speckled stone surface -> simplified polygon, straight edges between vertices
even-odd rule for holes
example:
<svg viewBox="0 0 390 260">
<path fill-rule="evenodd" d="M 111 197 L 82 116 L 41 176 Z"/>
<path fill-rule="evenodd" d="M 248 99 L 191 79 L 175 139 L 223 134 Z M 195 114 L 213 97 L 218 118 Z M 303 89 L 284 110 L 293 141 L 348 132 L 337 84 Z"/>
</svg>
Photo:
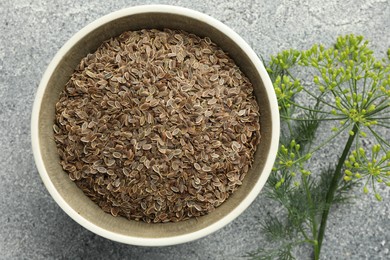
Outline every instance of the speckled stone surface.
<svg viewBox="0 0 390 260">
<path fill-rule="evenodd" d="M 222 229 L 207 237 L 193 242 L 176 246 L 157 248 L 136 247 L 113 242 L 95 235 L 77 224 L 58 207 L 44 187 L 34 164 L 30 141 L 30 116 L 35 93 L 41 77 L 49 62 L 61 46 L 75 33 L 90 22 L 109 12 L 134 5 L 152 3 L 173 4 L 190 8 L 206 13 L 227 24 L 245 39 L 258 54 L 266 58 L 284 49 L 293 48 L 306 48 L 317 42 L 328 45 L 340 34 L 352 33 L 364 35 L 370 41 L 376 55 L 383 57 L 390 43 L 390 0 L 324 1 L 320 0 L 302 1 L 295 0 L 231 1 L 220 0 L 206 1 L 193 0 L 163 1 L 101 1 L 97 0 L 85 1 L 1 0 L 0 5 L 0 206 L 0 259 L 172 259 L 238 259 L 246 252 L 269 245 L 262 233 L 257 219 L 266 216 L 268 212 L 279 211 L 262 195 L 237 219 Z M 385 201 L 379 204 L 371 197 L 355 192 L 360 197 L 354 204 L 333 208 L 329 222 L 322 253 L 323 259 L 390 259 L 390 189 L 382 189 L 381 193 Z M 319 168 L 328 164 L 329 156 L 325 150 L 315 166 Z M 310 250 L 305 248 L 297 252 L 298 259 L 310 259 Z"/>
</svg>

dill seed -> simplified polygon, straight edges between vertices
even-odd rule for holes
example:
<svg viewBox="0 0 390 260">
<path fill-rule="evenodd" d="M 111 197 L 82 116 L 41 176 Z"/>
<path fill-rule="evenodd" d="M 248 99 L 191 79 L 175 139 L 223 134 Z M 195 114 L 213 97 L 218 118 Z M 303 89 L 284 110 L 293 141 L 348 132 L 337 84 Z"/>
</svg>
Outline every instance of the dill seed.
<svg viewBox="0 0 390 260">
<path fill-rule="evenodd" d="M 253 162 L 253 155 L 260 138 L 259 109 L 253 95 L 253 86 L 229 56 L 225 53 L 208 38 L 202 38 L 182 31 L 168 30 L 161 31 L 152 29 L 126 32 L 105 42 L 93 53 L 83 58 L 67 83 L 56 106 L 56 117 L 53 131 L 63 169 L 85 194 L 106 212 L 112 215 L 149 223 L 179 221 L 204 215 L 218 207 L 237 189 Z"/>
</svg>

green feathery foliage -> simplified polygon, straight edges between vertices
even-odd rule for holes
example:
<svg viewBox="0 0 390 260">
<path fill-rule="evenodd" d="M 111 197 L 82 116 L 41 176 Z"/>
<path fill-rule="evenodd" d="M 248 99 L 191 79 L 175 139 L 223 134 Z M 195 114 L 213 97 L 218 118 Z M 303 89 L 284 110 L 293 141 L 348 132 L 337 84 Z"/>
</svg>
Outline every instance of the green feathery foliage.
<svg viewBox="0 0 390 260">
<path fill-rule="evenodd" d="M 319 259 L 321 247 L 325 232 L 328 215 L 333 203 L 347 202 L 352 196 L 351 189 L 358 184 L 362 184 L 364 194 L 372 190 L 377 201 L 382 200 L 377 188 L 378 184 L 390 186 L 390 166 L 389 135 L 381 136 L 377 130 L 387 131 L 390 127 L 390 48 L 385 59 L 379 60 L 375 58 L 366 41 L 361 36 L 348 35 L 338 37 L 334 46 L 327 48 L 321 45 L 315 45 L 306 51 L 290 50 L 284 51 L 271 58 L 267 70 L 273 82 L 279 105 L 282 131 L 279 150 L 275 164 L 266 186 L 266 193 L 269 198 L 274 200 L 285 210 L 283 215 L 271 216 L 262 223 L 262 230 L 269 240 L 275 242 L 279 247 L 268 249 L 260 249 L 247 255 L 252 259 L 293 259 L 293 249 L 306 243 L 313 247 L 313 259 Z M 343 137 L 347 141 L 335 164 L 318 172 L 309 170 L 311 158 L 326 147 L 327 151 L 333 150 L 333 139 Z M 370 138 L 377 143 L 367 150 L 361 141 L 366 138 Z M 327 129 L 328 136 L 318 136 L 319 127 Z"/>
</svg>

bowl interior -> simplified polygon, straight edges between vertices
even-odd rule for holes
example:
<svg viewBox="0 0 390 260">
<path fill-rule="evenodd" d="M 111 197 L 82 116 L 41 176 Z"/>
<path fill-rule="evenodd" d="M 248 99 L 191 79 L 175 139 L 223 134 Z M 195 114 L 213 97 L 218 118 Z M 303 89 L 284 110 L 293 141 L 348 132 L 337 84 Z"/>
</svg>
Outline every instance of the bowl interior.
<svg viewBox="0 0 390 260">
<path fill-rule="evenodd" d="M 272 131 L 270 103 L 262 80 L 258 72 L 248 56 L 236 43 L 221 32 L 203 21 L 181 15 L 155 12 L 157 13 L 144 13 L 129 15 L 103 24 L 83 37 L 64 55 L 48 81 L 39 111 L 38 127 L 39 147 L 44 165 L 50 180 L 66 203 L 87 221 L 108 231 L 127 236 L 143 238 L 163 238 L 172 237 L 199 231 L 220 220 L 240 204 L 251 191 L 261 176 L 270 148 Z M 61 168 L 55 143 L 52 137 L 53 133 L 52 127 L 55 116 L 55 104 L 59 98 L 59 94 L 63 89 L 70 76 L 81 59 L 89 53 L 94 52 L 103 41 L 116 36 L 127 30 L 149 29 L 164 29 L 162 28 L 179 29 L 202 36 L 208 36 L 233 58 L 236 63 L 253 84 L 257 100 L 260 108 L 261 142 L 255 154 L 255 162 L 243 182 L 242 186 L 225 202 L 213 212 L 205 216 L 176 223 L 150 224 L 134 221 L 130 221 L 121 217 L 114 217 L 104 212 L 88 198 L 82 192 L 68 177 Z"/>
</svg>

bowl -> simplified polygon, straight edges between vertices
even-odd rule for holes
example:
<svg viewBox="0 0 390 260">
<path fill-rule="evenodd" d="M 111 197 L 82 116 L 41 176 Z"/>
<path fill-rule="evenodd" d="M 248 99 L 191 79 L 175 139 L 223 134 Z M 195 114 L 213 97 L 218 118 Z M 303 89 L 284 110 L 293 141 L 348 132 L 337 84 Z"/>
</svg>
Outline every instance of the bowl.
<svg viewBox="0 0 390 260">
<path fill-rule="evenodd" d="M 280 132 L 278 106 L 272 83 L 262 63 L 247 43 L 229 27 L 209 16 L 202 13 L 181 7 L 162 5 L 147 5 L 128 8 L 111 13 L 91 23 L 77 33 L 58 51 L 45 72 L 37 91 L 32 113 L 31 130 L 32 145 L 35 162 L 43 182 L 50 194 L 60 207 L 74 220 L 87 229 L 99 235 L 112 240 L 128 244 L 146 246 L 163 246 L 183 243 L 203 237 L 221 228 L 226 225 L 238 216 L 250 205 L 262 189 L 271 171 L 276 155 Z M 167 28 L 182 30 L 195 34 L 201 37 L 208 37 L 229 54 L 254 86 L 254 93 L 260 108 L 261 139 L 256 151 L 253 165 L 244 179 L 242 185 L 220 206 L 210 213 L 204 216 L 174 223 L 156 223 L 150 224 L 126 219 L 122 217 L 114 217 L 106 213 L 88 198 L 64 172 L 60 164 L 60 160 L 53 136 L 53 126 L 55 115 L 55 104 L 58 100 L 60 94 L 80 60 L 89 53 L 93 52 L 106 40 L 129 30 L 152 29 L 159 29 Z"/>
</svg>

